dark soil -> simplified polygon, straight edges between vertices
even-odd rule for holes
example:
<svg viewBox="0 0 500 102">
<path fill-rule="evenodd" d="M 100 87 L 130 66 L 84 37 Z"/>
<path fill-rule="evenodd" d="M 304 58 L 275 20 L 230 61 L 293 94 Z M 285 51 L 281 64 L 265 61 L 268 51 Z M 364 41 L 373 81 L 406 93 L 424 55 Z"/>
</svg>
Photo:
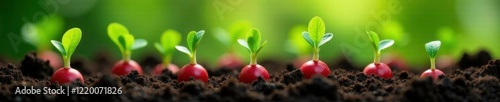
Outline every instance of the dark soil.
<svg viewBox="0 0 500 102">
<path fill-rule="evenodd" d="M 403 101 L 425 102 L 438 101 L 444 102 L 463 101 L 500 101 L 500 60 L 491 60 L 487 64 L 480 66 L 474 66 L 466 68 L 456 68 L 451 72 L 435 81 L 430 78 L 422 79 L 419 78 L 420 73 L 416 72 L 398 71 L 393 72 L 394 77 L 386 80 L 378 77 L 364 75 L 360 70 L 347 70 L 337 67 L 333 67 L 332 73 L 326 78 L 317 76 L 311 79 L 303 79 L 301 72 L 291 65 L 281 68 L 276 68 L 269 81 L 265 81 L 261 78 L 251 84 L 239 83 L 237 77 L 238 71 L 225 68 L 217 70 L 209 70 L 210 78 L 209 82 L 205 83 L 194 80 L 186 82 L 177 82 L 174 74 L 167 70 L 160 76 L 152 76 L 148 74 L 140 75 L 135 71 L 125 76 L 117 76 L 109 74 L 109 68 L 104 68 L 113 62 L 104 57 L 96 57 L 94 61 L 80 60 L 74 60 L 73 66 L 83 73 L 85 77 L 85 83 L 76 82 L 67 85 L 71 87 L 83 86 L 88 87 L 122 87 L 123 93 L 119 95 L 21 95 L 14 94 L 16 87 L 32 86 L 39 89 L 45 87 L 58 88 L 59 84 L 48 81 L 54 70 L 48 66 L 47 61 L 43 61 L 34 57 L 34 54 L 29 54 L 21 62 L 21 68 L 11 64 L 0 67 L 0 102 L 17 102 L 32 101 L 49 102 L 53 101 L 84 102 L 133 102 L 137 101 L 141 102 L 158 101 L 202 101 L 213 102 L 217 101 L 240 102 L 285 101 L 311 102 L 328 101 L 380 101 L 384 102 Z M 279 67 L 278 64 L 272 67 Z M 145 60 L 155 60 L 146 58 Z M 108 65 L 102 65 L 104 63 Z"/>
<path fill-rule="evenodd" d="M 488 61 L 492 60 L 492 58 L 490 54 L 487 51 L 483 50 L 482 50 L 477 53 L 478 54 L 472 55 L 470 55 L 466 53 L 463 54 L 461 60 L 458 62 L 461 69 L 464 69 L 470 67 L 479 67 L 488 63 Z"/>
</svg>

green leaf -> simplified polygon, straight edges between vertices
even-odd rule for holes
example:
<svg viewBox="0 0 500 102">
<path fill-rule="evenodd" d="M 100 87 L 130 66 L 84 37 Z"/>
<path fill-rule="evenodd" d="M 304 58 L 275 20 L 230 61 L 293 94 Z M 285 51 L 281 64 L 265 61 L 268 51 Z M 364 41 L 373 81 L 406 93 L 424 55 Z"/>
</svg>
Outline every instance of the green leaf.
<svg viewBox="0 0 500 102">
<path fill-rule="evenodd" d="M 393 45 L 394 44 L 394 40 L 388 39 L 389 40 L 384 40 L 380 41 L 378 51 L 379 52 L 382 50 L 387 48 Z"/>
<path fill-rule="evenodd" d="M 196 35 L 196 39 L 194 43 L 196 44 L 192 47 L 194 47 L 196 49 L 200 42 L 200 41 L 202 38 L 205 32 L 204 30 L 201 30 L 197 32 Z"/>
<path fill-rule="evenodd" d="M 192 56 L 191 52 L 189 51 L 191 50 L 187 50 L 189 49 L 183 46 L 175 46 L 176 49 L 181 52 L 185 53 L 190 56 Z"/>
<path fill-rule="evenodd" d="M 254 50 L 258 48 L 256 46 L 255 43 L 256 45 L 255 41 L 256 42 L 254 37 L 248 37 L 246 41 L 247 41 L 248 46 L 251 53 L 256 51 Z"/>
<path fill-rule="evenodd" d="M 322 38 L 320 44 L 319 42 L 319 46 L 321 46 L 332 39 L 333 38 L 333 34 L 332 33 L 329 33 L 325 34 Z"/>
<path fill-rule="evenodd" d="M 247 41 L 248 45 L 252 52 L 255 52 L 258 48 L 260 46 L 261 36 L 260 31 L 254 28 L 252 28 L 247 34 Z"/>
<path fill-rule="evenodd" d="M 125 37 L 126 45 L 126 51 L 131 51 L 133 46 L 135 42 L 135 37 L 131 34 L 125 34 L 124 37 Z"/>
<path fill-rule="evenodd" d="M 173 54 L 173 53 L 175 50 L 175 46 L 179 44 L 181 40 L 181 38 L 180 33 L 174 30 L 169 29 L 169 30 L 164 31 L 161 37 L 161 42 L 162 50 L 164 50 L 164 52 L 162 52 L 164 55 Z"/>
<path fill-rule="evenodd" d="M 144 39 L 135 39 L 135 40 L 132 46 L 131 50 L 133 50 L 145 47 L 146 45 L 147 47 L 148 42 Z"/>
<path fill-rule="evenodd" d="M 267 40 L 265 41 L 264 41 L 260 47 L 259 47 L 255 53 L 256 54 L 258 54 L 261 50 L 263 47 L 263 46 L 267 44 Z"/>
<path fill-rule="evenodd" d="M 82 33 L 80 29 L 78 28 L 73 28 L 69 30 L 63 35 L 62 42 L 62 44 L 66 52 L 66 57 L 70 57 L 74 52 L 80 41 L 82 36 Z"/>
<path fill-rule="evenodd" d="M 63 56 L 67 56 L 66 52 L 64 48 L 64 47 L 61 42 L 55 40 L 51 40 L 51 42 L 62 55 Z"/>
<path fill-rule="evenodd" d="M 253 65 L 256 64 L 256 57 L 257 53 L 261 50 L 262 47 L 260 43 L 261 39 L 261 35 L 258 29 L 254 28 L 251 29 L 251 30 L 247 32 L 247 37 L 246 44 L 243 42 L 246 42 L 243 40 L 238 40 L 242 46 L 243 46 L 249 50 L 251 57 L 250 65 L 251 64 Z M 267 43 L 267 41 L 263 42 L 266 43 Z M 244 45 L 248 45 L 246 46 Z"/>
<path fill-rule="evenodd" d="M 436 55 L 441 45 L 441 41 L 432 41 L 427 43 L 426 42 L 425 47 L 427 52 L 431 58 L 435 58 Z"/>
<path fill-rule="evenodd" d="M 122 43 L 123 43 L 124 49 L 126 53 L 127 51 L 127 54 L 130 54 L 132 49 L 135 42 L 135 39 L 133 35 L 129 34 L 123 34 L 125 35 L 120 36 L 124 39 L 119 41 Z M 146 44 L 147 46 L 147 43 Z"/>
<path fill-rule="evenodd" d="M 380 43 L 379 38 L 377 34 L 378 33 L 372 32 L 374 31 L 370 31 L 368 32 L 367 32 L 370 42 L 371 42 L 373 47 L 375 51 L 378 51 L 379 47 L 379 41 Z"/>
<path fill-rule="evenodd" d="M 197 32 L 193 31 L 189 32 L 189 33 L 187 37 L 187 42 L 188 48 L 181 46 L 176 46 L 176 49 L 189 55 L 190 56 L 191 64 L 196 64 L 196 54 L 197 46 L 199 45 L 200 41 L 202 38 L 205 32 L 204 30 L 201 30 Z"/>
<path fill-rule="evenodd" d="M 203 30 L 197 32 L 193 31 L 189 32 L 187 39 L 187 41 L 188 47 L 190 51 L 194 52 L 194 49 L 195 51 L 198 44 L 199 46 L 199 42 L 203 36 L 205 31 Z"/>
<path fill-rule="evenodd" d="M 189 51 L 192 51 L 193 49 L 194 43 L 196 39 L 195 36 L 196 36 L 196 32 L 195 31 L 191 31 L 188 33 L 187 40 L 187 44 Z"/>
<path fill-rule="evenodd" d="M 325 33 L 325 25 L 323 21 L 320 17 L 316 16 L 317 17 L 312 18 L 310 22 L 309 23 L 308 27 L 308 31 L 312 40 L 313 41 L 315 46 L 313 47 L 317 48 L 320 42 L 323 37 L 323 36 Z"/>
<path fill-rule="evenodd" d="M 251 52 L 251 51 L 246 40 L 242 39 L 240 39 L 239 38 L 238 43 L 245 48 L 250 52 Z"/>
<path fill-rule="evenodd" d="M 315 45 L 314 41 L 312 40 L 309 33 L 307 32 L 303 32 L 302 34 L 304 39 L 312 46 L 314 47 Z"/>
<path fill-rule="evenodd" d="M 124 39 L 122 43 L 120 40 L 119 41 L 120 37 L 121 36 L 129 34 L 129 32 L 127 28 L 126 28 L 122 25 L 118 23 L 113 23 L 109 24 L 107 29 L 108 35 L 112 41 L 116 44 L 122 53 L 125 53 L 126 47 L 125 49 L 126 43 L 125 45 L 125 41 Z"/>
<path fill-rule="evenodd" d="M 162 54 L 165 55 L 166 54 L 165 50 L 160 43 L 155 43 L 154 45 L 157 50 Z M 175 46 L 174 45 L 174 47 L 175 47 Z"/>
<path fill-rule="evenodd" d="M 127 35 L 120 35 L 118 38 L 118 43 L 120 47 L 121 45 L 122 49 L 121 48 L 123 54 L 124 53 L 127 51 L 126 43 L 126 39 L 125 36 Z"/>
</svg>

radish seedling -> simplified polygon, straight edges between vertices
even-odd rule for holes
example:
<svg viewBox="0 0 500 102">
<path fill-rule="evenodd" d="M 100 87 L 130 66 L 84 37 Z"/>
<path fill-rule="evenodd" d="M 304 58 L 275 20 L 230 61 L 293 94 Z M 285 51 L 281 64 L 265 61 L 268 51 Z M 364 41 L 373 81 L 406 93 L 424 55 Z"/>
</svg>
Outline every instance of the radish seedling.
<svg viewBox="0 0 500 102">
<path fill-rule="evenodd" d="M 51 40 L 51 42 L 57 49 L 62 54 L 63 58 L 64 67 L 59 69 L 58 70 L 54 72 L 50 81 L 53 82 L 57 82 L 60 84 L 64 84 L 69 83 L 77 80 L 84 84 L 84 80 L 83 77 L 80 72 L 70 67 L 70 61 L 71 57 L 74 52 L 80 41 L 82 36 L 82 31 L 78 28 L 73 28 L 65 32 L 65 33 L 62 38 L 62 42 L 57 41 L 55 40 Z"/>
<path fill-rule="evenodd" d="M 436 80 L 437 80 L 439 76 L 444 75 L 444 73 L 438 69 L 436 69 L 436 66 L 435 61 L 436 55 L 441 45 L 441 42 L 439 41 L 432 41 L 430 42 L 425 44 L 426 52 L 428 53 L 430 58 L 431 68 L 422 73 L 421 78 L 430 77 L 431 77 Z"/>
<path fill-rule="evenodd" d="M 319 60 L 319 56 L 320 46 L 321 46 L 326 43 L 332 39 L 333 35 L 332 33 L 326 33 L 325 35 L 325 25 L 322 19 L 321 18 L 316 16 L 316 17 L 312 18 L 308 26 L 308 31 L 302 33 L 303 37 L 313 48 L 313 59 L 303 64 L 300 68 L 301 72 L 303 73 L 304 77 L 308 79 L 317 74 L 326 77 L 330 74 L 330 70 L 329 68 L 323 61 Z"/>
<path fill-rule="evenodd" d="M 160 43 L 155 43 L 155 46 L 160 53 L 162 53 L 163 57 L 163 63 L 156 66 L 153 73 L 156 75 L 160 75 L 165 68 L 169 69 L 172 73 L 176 74 L 179 70 L 179 68 L 175 65 L 171 63 L 172 58 L 175 51 L 175 46 L 179 44 L 181 40 L 181 36 L 180 36 L 179 32 L 178 32 L 174 30 L 167 30 L 163 32 Z"/>
<path fill-rule="evenodd" d="M 392 73 L 391 68 L 384 63 L 381 63 L 380 60 L 381 50 L 385 49 L 393 45 L 394 44 L 394 40 L 389 39 L 380 41 L 378 36 L 375 32 L 371 31 L 366 33 L 368 34 L 368 36 L 374 50 L 374 62 L 370 64 L 364 68 L 363 73 L 366 75 L 375 75 L 385 79 L 392 78 Z"/>
<path fill-rule="evenodd" d="M 130 73 L 131 71 L 136 70 L 139 74 L 143 74 L 142 69 L 140 65 L 136 62 L 130 58 L 132 51 L 133 50 L 144 47 L 147 45 L 147 41 L 143 39 L 134 39 L 134 36 L 130 34 L 128 30 L 122 25 L 118 23 L 110 23 L 107 29 L 108 33 L 108 35 L 113 42 L 117 45 L 120 50 L 122 54 L 123 59 L 119 61 L 113 66 L 112 71 L 113 74 L 121 76 L 122 75 L 126 75 Z"/>
<path fill-rule="evenodd" d="M 207 81 L 208 83 L 208 74 L 205 68 L 197 63 L 196 60 L 196 54 L 197 48 L 200 43 L 200 41 L 202 38 L 205 32 L 206 31 L 202 30 L 197 32 L 193 31 L 189 32 L 188 36 L 187 37 L 187 48 L 183 46 L 176 46 L 176 49 L 180 51 L 181 52 L 185 53 L 189 56 L 190 60 L 190 63 L 182 67 L 180 71 L 178 72 L 177 77 L 178 81 L 182 82 L 183 81 L 189 81 L 191 77 L 197 80 L 200 80 L 206 83 Z"/>
<path fill-rule="evenodd" d="M 56 38 L 57 37 L 62 33 L 64 24 L 62 17 L 55 15 L 50 15 L 48 16 L 44 16 L 40 22 L 32 23 L 28 23 L 24 24 L 21 30 L 22 36 L 24 40 L 30 44 L 35 46 L 37 50 L 37 57 L 43 60 L 48 60 L 51 67 L 55 69 L 57 69 L 63 67 L 63 62 L 62 64 L 61 56 L 49 48 L 52 46 L 50 42 L 51 40 Z"/>
<path fill-rule="evenodd" d="M 258 64 L 257 63 L 257 56 L 259 52 L 260 52 L 262 48 L 267 42 L 268 41 L 264 41 L 261 45 L 261 35 L 258 29 L 253 28 L 247 33 L 247 37 L 246 40 L 242 39 L 238 39 L 238 43 L 247 49 L 250 53 L 250 64 L 244 67 L 241 71 L 239 75 L 239 78 L 240 82 L 249 83 L 250 83 L 256 80 L 260 77 L 264 78 L 264 80 L 269 80 L 269 75 L 267 70 L 262 66 Z"/>
</svg>

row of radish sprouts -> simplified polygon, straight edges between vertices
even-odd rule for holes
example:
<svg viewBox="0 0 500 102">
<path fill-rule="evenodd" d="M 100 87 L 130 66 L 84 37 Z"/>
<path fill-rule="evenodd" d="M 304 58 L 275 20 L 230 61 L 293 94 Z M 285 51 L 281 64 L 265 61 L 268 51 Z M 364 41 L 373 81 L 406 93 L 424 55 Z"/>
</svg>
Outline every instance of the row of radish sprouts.
<svg viewBox="0 0 500 102">
<path fill-rule="evenodd" d="M 167 30 L 162 34 L 160 42 L 153 45 L 163 54 L 163 63 L 154 68 L 153 74 L 160 75 L 164 69 L 168 69 L 173 73 L 177 75 L 178 82 L 189 81 L 191 78 L 205 82 L 209 82 L 209 76 L 205 68 L 196 62 L 196 52 L 205 32 L 204 30 L 189 32 L 186 38 L 187 46 L 180 46 L 181 36 L 176 30 Z M 319 59 L 319 55 L 320 47 L 334 38 L 332 33 L 325 33 L 325 25 L 323 21 L 320 17 L 313 17 L 309 23 L 308 27 L 308 31 L 304 31 L 302 35 L 305 41 L 312 47 L 313 55 L 312 60 L 305 62 L 300 68 L 304 78 L 308 79 L 314 76 L 320 76 L 327 77 L 330 73 L 330 69 L 324 62 Z M 113 67 L 111 71 L 113 74 L 121 76 L 126 75 L 133 71 L 137 71 L 140 75 L 143 73 L 142 69 L 139 64 L 130 58 L 132 50 L 144 47 L 149 43 L 143 39 L 137 39 L 130 33 L 126 27 L 118 23 L 111 23 L 108 27 L 107 31 L 110 38 L 118 47 L 122 54 L 123 59 L 117 62 Z M 60 84 L 64 84 L 76 81 L 84 82 L 84 79 L 80 72 L 70 67 L 70 62 L 71 56 L 74 52 L 80 41 L 82 36 L 82 31 L 78 28 L 73 28 L 65 32 L 61 41 L 52 40 L 51 42 L 58 50 L 62 54 L 64 66 L 56 71 L 51 78 L 51 82 L 56 82 Z M 248 31 L 245 39 L 238 39 L 237 42 L 250 52 L 250 61 L 248 65 L 244 66 L 238 76 L 240 82 L 246 83 L 250 83 L 261 77 L 266 80 L 270 79 L 268 71 L 262 66 L 257 63 L 257 56 L 267 42 L 262 40 L 260 30 L 253 28 Z M 394 44 L 394 40 L 380 40 L 377 34 L 372 31 L 366 32 L 374 49 L 374 62 L 366 66 L 362 72 L 366 75 L 372 75 L 387 79 L 392 77 L 392 72 L 390 67 L 380 61 L 381 50 L 388 48 Z M 441 45 L 441 41 L 432 41 L 425 44 L 425 48 L 430 57 L 431 64 L 431 68 L 421 74 L 421 78 L 430 77 L 436 79 L 445 73 L 435 68 L 435 57 L 437 52 Z M 176 50 L 186 54 L 190 57 L 190 62 L 179 69 L 178 67 L 170 63 L 173 55 Z"/>
</svg>

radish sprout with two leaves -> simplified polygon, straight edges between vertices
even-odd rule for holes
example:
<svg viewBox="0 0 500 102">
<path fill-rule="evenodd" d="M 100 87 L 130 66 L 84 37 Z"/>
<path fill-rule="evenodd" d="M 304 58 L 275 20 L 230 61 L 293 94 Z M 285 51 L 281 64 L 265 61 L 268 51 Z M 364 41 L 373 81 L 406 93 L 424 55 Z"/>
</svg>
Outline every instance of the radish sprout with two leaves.
<svg viewBox="0 0 500 102">
<path fill-rule="evenodd" d="M 135 61 L 131 59 L 131 56 L 132 50 L 138 49 L 146 46 L 147 45 L 147 41 L 143 39 L 135 39 L 133 35 L 129 33 L 128 29 L 122 25 L 118 23 L 110 23 L 107 29 L 108 33 L 108 35 L 113 42 L 117 45 L 120 50 L 122 54 L 123 59 L 118 62 L 113 66 L 112 71 L 113 74 L 123 76 L 121 75 L 126 75 L 135 70 L 140 74 L 143 74 L 142 69 L 140 65 Z"/>
<path fill-rule="evenodd" d="M 249 83 L 250 83 L 258 79 L 258 77 L 262 77 L 265 80 L 269 80 L 270 77 L 268 71 L 262 66 L 258 64 L 257 63 L 257 57 L 258 53 L 262 50 L 263 46 L 268 42 L 264 41 L 261 45 L 261 34 L 259 30 L 254 28 L 247 33 L 247 38 L 245 39 L 240 39 L 238 40 L 239 44 L 243 46 L 245 48 L 250 52 L 250 64 L 244 67 L 241 71 L 238 78 L 239 78 L 240 82 Z"/>
<path fill-rule="evenodd" d="M 315 75 L 321 75 L 325 77 L 326 77 L 330 74 L 330 70 L 329 68 L 323 61 L 319 60 L 319 56 L 320 46 L 321 46 L 326 43 L 332 39 L 333 35 L 332 33 L 326 33 L 325 35 L 325 25 L 322 19 L 321 18 L 316 16 L 316 17 L 312 18 L 308 26 L 308 30 L 307 32 L 303 32 L 302 34 L 305 40 L 312 46 L 313 50 L 313 59 L 309 61 L 308 61 L 301 66 L 300 69 L 303 74 L 305 78 L 309 79 Z"/>
<path fill-rule="evenodd" d="M 178 31 L 172 30 L 169 29 L 169 30 L 164 31 L 161 37 L 161 39 L 160 43 L 155 43 L 155 46 L 158 51 L 163 55 L 163 61 L 162 63 L 157 65 L 154 70 L 153 73 L 155 75 L 160 75 L 165 68 L 170 70 L 172 73 L 176 74 L 179 70 L 178 66 L 175 65 L 171 63 L 172 58 L 175 51 L 175 46 L 179 44 L 181 40 L 181 37 Z"/>
<path fill-rule="evenodd" d="M 79 81 L 84 84 L 84 79 L 80 72 L 77 70 L 73 69 L 70 65 L 70 61 L 71 57 L 75 51 L 80 41 L 82 36 L 82 31 L 78 28 L 72 28 L 65 33 L 62 38 L 62 42 L 60 42 L 55 40 L 51 40 L 51 42 L 57 49 L 62 55 L 63 59 L 64 66 L 53 73 L 53 74 L 50 80 L 52 82 L 56 82 L 60 84 L 65 84 L 70 83 L 74 81 Z"/>
<path fill-rule="evenodd" d="M 375 32 L 371 31 L 366 33 L 368 34 L 368 36 L 374 50 L 374 62 L 368 65 L 364 68 L 363 73 L 366 75 L 375 75 L 386 79 L 391 78 L 393 77 L 391 69 L 387 64 L 383 63 L 380 62 L 380 58 L 381 52 L 382 50 L 387 48 L 393 45 L 394 44 L 394 40 L 388 39 L 380 41 L 378 36 Z"/>
<path fill-rule="evenodd" d="M 202 30 L 197 32 L 195 31 L 190 31 L 187 37 L 187 48 L 183 46 L 176 46 L 176 49 L 180 51 L 181 52 L 185 53 L 189 56 L 190 60 L 190 63 L 182 67 L 180 71 L 177 74 L 177 80 L 180 82 L 185 81 L 189 81 L 191 77 L 197 80 L 200 80 L 206 83 L 208 82 L 208 74 L 205 68 L 197 63 L 196 60 L 196 54 L 197 48 L 205 32 L 206 31 Z"/>
</svg>

